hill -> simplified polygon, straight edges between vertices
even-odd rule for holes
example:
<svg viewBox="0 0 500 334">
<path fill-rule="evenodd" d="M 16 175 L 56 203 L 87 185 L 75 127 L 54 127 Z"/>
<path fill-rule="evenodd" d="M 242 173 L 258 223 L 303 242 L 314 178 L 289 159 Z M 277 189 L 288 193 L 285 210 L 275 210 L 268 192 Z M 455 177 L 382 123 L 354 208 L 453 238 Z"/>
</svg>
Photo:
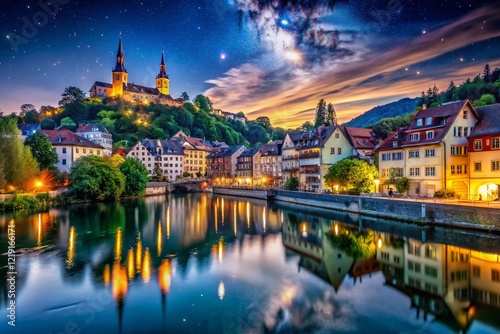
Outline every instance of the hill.
<svg viewBox="0 0 500 334">
<path fill-rule="evenodd" d="M 403 99 L 380 106 L 375 107 L 368 111 L 352 119 L 343 125 L 354 127 L 360 127 L 362 128 L 367 127 L 385 118 L 390 118 L 410 113 L 414 111 L 418 104 L 421 98 L 403 98 Z"/>
</svg>

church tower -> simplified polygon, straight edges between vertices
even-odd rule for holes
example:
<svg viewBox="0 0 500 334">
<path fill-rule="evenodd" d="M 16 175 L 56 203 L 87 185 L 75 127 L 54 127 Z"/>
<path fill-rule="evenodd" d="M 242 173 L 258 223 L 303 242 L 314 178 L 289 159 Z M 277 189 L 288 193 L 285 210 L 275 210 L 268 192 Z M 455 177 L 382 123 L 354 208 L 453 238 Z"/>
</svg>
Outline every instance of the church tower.
<svg viewBox="0 0 500 334">
<path fill-rule="evenodd" d="M 128 74 L 125 68 L 124 63 L 124 55 L 122 45 L 122 40 L 120 36 L 118 49 L 116 59 L 116 64 L 112 72 L 112 92 L 111 96 L 116 97 L 123 97 L 123 86 L 127 84 L 128 80 Z"/>
<path fill-rule="evenodd" d="M 166 67 L 164 58 L 164 54 L 162 51 L 162 57 L 160 67 L 160 73 L 157 75 L 156 80 L 156 87 L 161 94 L 165 95 L 169 95 L 170 93 L 169 83 L 170 81 L 168 76 L 166 72 Z"/>
</svg>

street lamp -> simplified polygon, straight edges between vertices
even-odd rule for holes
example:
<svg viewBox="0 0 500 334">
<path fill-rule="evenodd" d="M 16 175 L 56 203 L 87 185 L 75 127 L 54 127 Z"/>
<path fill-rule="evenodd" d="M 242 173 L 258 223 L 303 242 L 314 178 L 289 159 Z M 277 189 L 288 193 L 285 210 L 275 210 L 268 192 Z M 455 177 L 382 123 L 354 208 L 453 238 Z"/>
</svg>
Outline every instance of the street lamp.
<svg viewBox="0 0 500 334">
<path fill-rule="evenodd" d="M 375 179 L 374 181 L 375 185 L 375 193 L 376 193 L 380 192 L 377 190 L 379 189 L 378 186 L 379 188 L 380 181 L 379 179 Z"/>
</svg>

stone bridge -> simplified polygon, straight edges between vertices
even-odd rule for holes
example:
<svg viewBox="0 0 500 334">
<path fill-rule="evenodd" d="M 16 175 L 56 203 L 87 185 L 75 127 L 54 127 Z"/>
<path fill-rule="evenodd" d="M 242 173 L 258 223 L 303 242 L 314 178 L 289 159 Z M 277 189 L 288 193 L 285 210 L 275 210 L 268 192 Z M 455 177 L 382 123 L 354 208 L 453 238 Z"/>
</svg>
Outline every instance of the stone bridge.
<svg viewBox="0 0 500 334">
<path fill-rule="evenodd" d="M 205 179 L 201 179 L 199 180 L 185 180 L 173 182 L 149 182 L 146 187 L 145 194 L 146 196 L 151 195 L 163 194 L 168 193 L 184 193 L 201 192 L 209 186 L 209 182 Z"/>
</svg>

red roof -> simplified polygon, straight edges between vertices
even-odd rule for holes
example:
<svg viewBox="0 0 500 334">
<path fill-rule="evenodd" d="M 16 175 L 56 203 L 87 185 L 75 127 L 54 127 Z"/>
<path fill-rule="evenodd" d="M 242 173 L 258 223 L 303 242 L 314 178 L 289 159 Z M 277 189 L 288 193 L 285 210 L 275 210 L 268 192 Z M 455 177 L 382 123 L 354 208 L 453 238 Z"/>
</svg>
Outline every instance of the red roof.
<svg viewBox="0 0 500 334">
<path fill-rule="evenodd" d="M 119 148 L 115 150 L 112 155 L 113 155 L 117 154 L 122 156 L 125 157 L 126 157 L 126 153 L 127 154 L 123 149 Z"/>
<path fill-rule="evenodd" d="M 403 145 L 407 135 L 406 131 L 409 127 L 405 127 L 397 130 L 390 135 L 381 143 L 377 146 L 376 150 L 380 150 L 381 151 L 398 149 L 402 148 Z"/>
<path fill-rule="evenodd" d="M 40 132 L 46 135 L 53 146 L 74 146 L 95 148 L 100 149 L 104 149 L 103 147 L 88 140 L 66 129 L 60 130 L 41 130 Z"/>
<path fill-rule="evenodd" d="M 371 129 L 362 128 L 344 127 L 340 127 L 344 129 L 344 133 L 355 149 L 374 149 L 376 145 L 376 139 Z"/>
</svg>

